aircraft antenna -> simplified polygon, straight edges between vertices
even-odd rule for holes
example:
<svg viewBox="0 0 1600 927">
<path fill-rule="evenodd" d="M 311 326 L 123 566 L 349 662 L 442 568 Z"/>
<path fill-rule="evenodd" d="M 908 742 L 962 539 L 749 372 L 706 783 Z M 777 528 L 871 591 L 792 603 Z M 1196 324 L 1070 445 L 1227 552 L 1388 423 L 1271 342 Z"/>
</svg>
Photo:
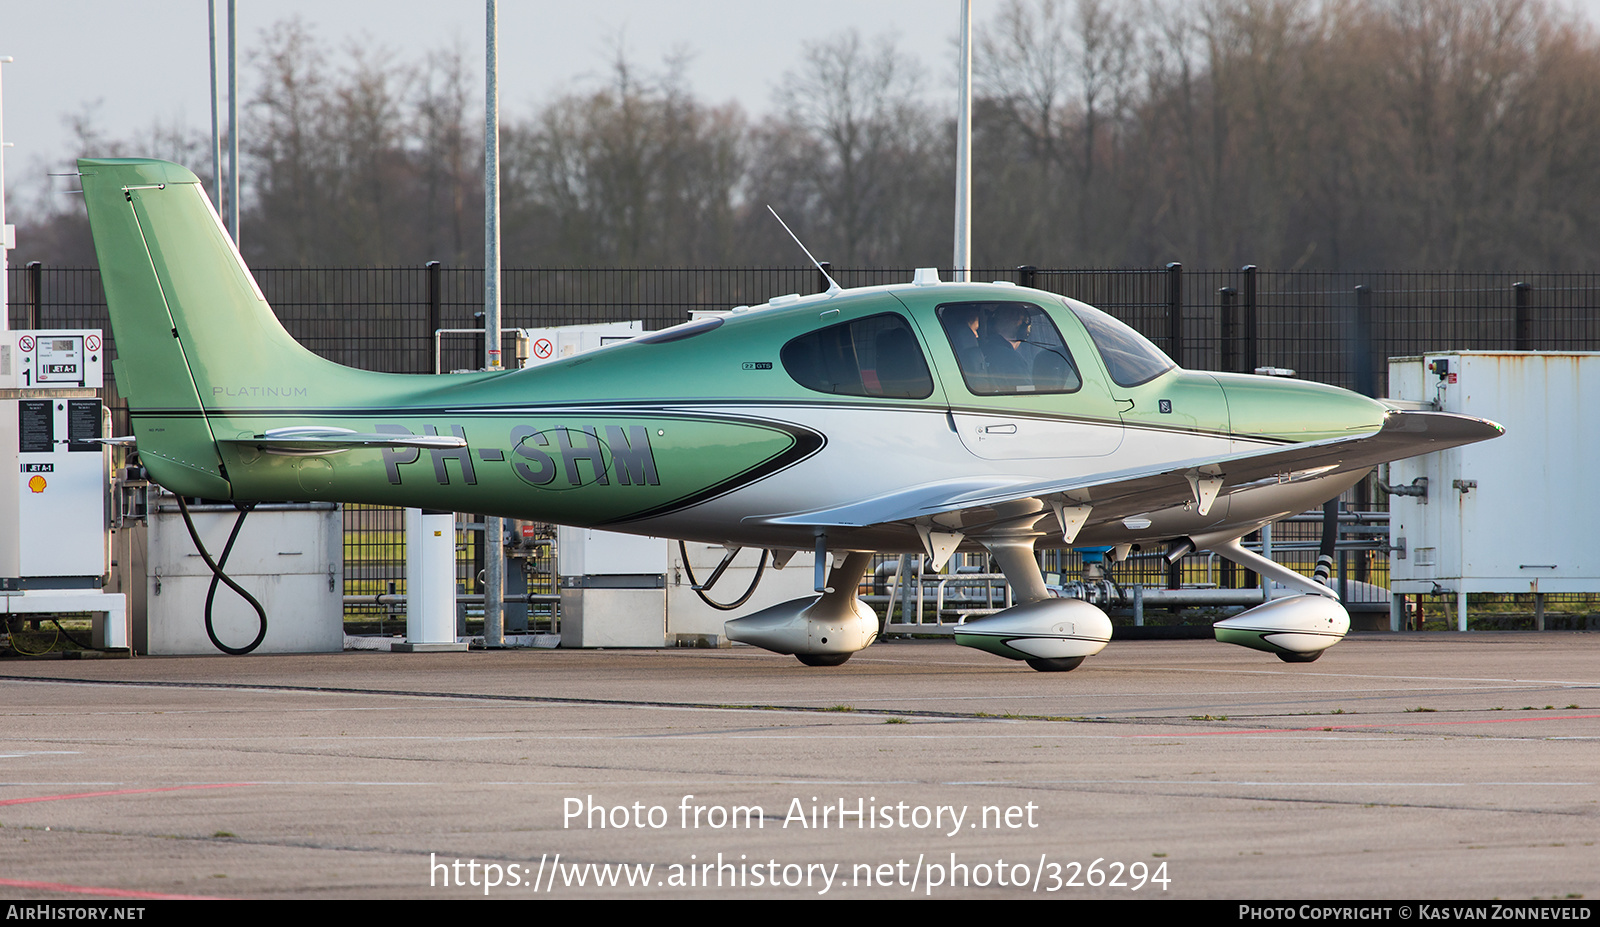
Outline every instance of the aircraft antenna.
<svg viewBox="0 0 1600 927">
<path fill-rule="evenodd" d="M 823 266 L 812 254 L 798 237 L 769 204 L 767 207 L 769 211 L 816 267 L 829 284 L 827 295 L 832 296 L 838 293 L 842 288 L 831 276 Z"/>
</svg>

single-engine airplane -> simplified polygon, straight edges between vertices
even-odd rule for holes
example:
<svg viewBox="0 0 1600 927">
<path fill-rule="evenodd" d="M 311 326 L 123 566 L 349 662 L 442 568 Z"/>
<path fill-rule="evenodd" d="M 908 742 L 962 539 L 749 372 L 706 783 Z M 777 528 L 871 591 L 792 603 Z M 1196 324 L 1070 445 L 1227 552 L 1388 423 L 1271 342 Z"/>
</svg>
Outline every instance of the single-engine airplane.
<svg viewBox="0 0 1600 927">
<path fill-rule="evenodd" d="M 1005 574 L 1017 605 L 958 627 L 956 641 L 1048 671 L 1070 670 L 1108 644 L 1112 624 L 1093 603 L 1050 596 L 1034 553 L 1043 547 L 1098 546 L 1124 557 L 1133 549 L 1212 550 L 1296 591 L 1217 624 L 1217 638 L 1306 663 L 1345 636 L 1350 618 L 1333 591 L 1240 546 L 1243 535 L 1340 494 L 1379 463 L 1499 436 L 1500 426 L 1477 418 L 1399 408 L 1327 385 L 1259 376 L 1185 371 L 1130 327 L 1079 301 L 1009 284 L 946 283 L 926 269 L 906 284 L 782 296 L 530 369 L 431 376 L 376 373 L 344 367 L 308 352 L 281 327 L 193 173 L 175 164 L 142 159 L 83 160 L 78 163 L 118 351 L 114 374 L 128 403 L 141 460 L 152 478 L 178 495 L 223 500 L 334 500 L 472 512 L 771 550 L 780 563 L 797 550 L 817 551 L 817 593 L 727 622 L 726 635 L 816 665 L 838 665 L 876 639 L 878 618 L 856 593 L 873 552 L 926 552 L 939 569 L 956 550 L 988 550 Z"/>
</svg>

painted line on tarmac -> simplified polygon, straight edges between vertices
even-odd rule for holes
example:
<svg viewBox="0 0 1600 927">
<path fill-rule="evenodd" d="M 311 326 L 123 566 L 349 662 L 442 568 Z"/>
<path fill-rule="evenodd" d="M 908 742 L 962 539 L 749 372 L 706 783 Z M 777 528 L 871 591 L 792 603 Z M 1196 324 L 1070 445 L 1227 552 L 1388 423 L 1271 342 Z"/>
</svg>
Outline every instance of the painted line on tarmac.
<svg viewBox="0 0 1600 927">
<path fill-rule="evenodd" d="M 223 900 L 216 896 L 186 895 L 134 890 L 72 885 L 63 883 L 21 880 L 0 878 L 0 886 L 37 891 L 45 891 L 122 898 L 130 898 L 152 900 Z"/>
<path fill-rule="evenodd" d="M 72 755 L 80 755 L 83 751 L 61 750 L 43 750 L 39 751 L 16 751 L 4 753 L 0 753 L 0 759 L 8 759 L 23 758 L 35 756 Z"/>
<path fill-rule="evenodd" d="M 1149 672 L 1310 677 L 1343 678 L 1358 680 L 1367 679 L 1396 680 L 1415 680 L 1460 683 L 1476 682 L 1485 683 L 1498 683 L 1517 686 L 1548 685 L 1576 688 L 1600 688 L 1593 680 L 1587 681 L 1493 677 L 1445 676 L 1433 676 L 1402 674 L 1351 673 L 1277 670 L 1195 667 L 1140 666 L 1140 670 Z"/>
<path fill-rule="evenodd" d="M 40 796 L 0 800 L 0 806 L 5 806 L 49 801 L 101 797 L 186 790 L 228 788 L 250 786 L 256 783 L 240 782 L 185 785 L 155 788 L 115 790 Z"/>
<path fill-rule="evenodd" d="M 1587 720 L 1600 719 L 1600 715 L 1584 715 L 1534 716 L 1486 719 L 1444 720 L 1439 721 L 1332 725 L 1297 728 L 1264 728 L 1211 731 L 1191 731 L 1157 734 L 1135 734 L 1123 735 L 1129 737 L 1191 737 L 1248 734 L 1268 734 L 1355 731 L 1369 729 L 1388 729 L 1427 726 L 1519 723 L 1538 721 Z"/>
</svg>

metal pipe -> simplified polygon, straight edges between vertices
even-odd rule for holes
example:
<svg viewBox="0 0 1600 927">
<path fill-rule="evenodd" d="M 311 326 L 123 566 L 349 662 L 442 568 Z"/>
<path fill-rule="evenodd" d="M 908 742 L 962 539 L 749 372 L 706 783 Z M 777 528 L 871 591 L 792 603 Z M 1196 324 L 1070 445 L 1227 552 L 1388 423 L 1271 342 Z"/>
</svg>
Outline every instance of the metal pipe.
<svg viewBox="0 0 1600 927">
<path fill-rule="evenodd" d="M 216 21 L 215 0 L 208 0 L 208 35 L 209 39 L 211 142 L 214 205 L 221 208 L 222 199 L 221 139 L 219 129 L 219 112 L 217 94 L 217 84 Z"/>
<path fill-rule="evenodd" d="M 257 512 L 284 511 L 329 511 L 338 509 L 338 504 L 333 502 L 315 502 L 293 503 L 258 503 L 252 511 Z M 188 510 L 192 513 L 208 512 L 237 513 L 237 508 L 231 504 L 197 504 L 188 506 Z M 181 509 L 175 501 L 169 502 L 158 502 L 153 509 L 161 513 L 178 513 Z M 163 494 L 168 499 L 174 498 Z"/>
<path fill-rule="evenodd" d="M 380 593 L 378 594 L 348 594 L 343 596 L 343 604 L 348 605 L 404 605 L 408 597 L 402 593 Z M 502 600 L 504 604 L 558 604 L 561 600 L 560 594 L 540 594 L 528 593 L 504 596 Z M 456 602 L 461 604 L 476 605 L 482 604 L 485 598 L 483 595 L 459 594 L 454 597 Z"/>
<path fill-rule="evenodd" d="M 237 249 L 239 243 L 239 194 L 240 190 L 239 163 L 237 80 L 236 29 L 236 0 L 228 0 L 228 93 L 229 115 L 229 184 L 228 207 L 228 231 Z"/>
<path fill-rule="evenodd" d="M 8 278 L 9 256 L 5 241 L 0 241 L 0 331 L 7 331 L 10 327 L 9 289 Z M 4 169 L 5 152 L 3 109 L 3 89 L 0 89 L 0 240 L 6 236 L 6 221 Z M 0 57 L 0 65 L 12 62 L 11 56 Z"/>
<path fill-rule="evenodd" d="M 497 39 L 498 35 L 497 0 L 486 0 L 485 209 L 485 347 L 484 366 L 490 372 L 501 370 L 501 270 L 499 162 L 499 119 Z M 484 616 L 485 647 L 504 646 L 504 615 L 500 604 L 504 594 L 504 518 L 489 516 L 484 519 L 484 541 L 485 590 L 488 596 Z"/>
<path fill-rule="evenodd" d="M 971 17 L 971 0 L 960 0 L 958 101 L 956 159 L 955 218 L 952 279 L 957 283 L 970 280 L 971 250 L 971 120 L 972 57 Z"/>
</svg>

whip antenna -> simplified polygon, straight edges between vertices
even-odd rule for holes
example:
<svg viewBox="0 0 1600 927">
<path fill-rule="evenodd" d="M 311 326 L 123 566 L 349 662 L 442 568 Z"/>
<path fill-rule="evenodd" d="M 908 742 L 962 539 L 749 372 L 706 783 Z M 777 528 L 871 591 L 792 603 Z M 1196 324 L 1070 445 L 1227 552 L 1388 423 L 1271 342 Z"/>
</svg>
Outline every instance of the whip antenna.
<svg viewBox="0 0 1600 927">
<path fill-rule="evenodd" d="M 842 289 L 839 285 L 816 259 L 774 209 L 769 204 L 767 207 L 769 211 L 806 255 L 807 257 L 830 284 L 826 294 L 831 296 L 837 293 Z"/>
</svg>

